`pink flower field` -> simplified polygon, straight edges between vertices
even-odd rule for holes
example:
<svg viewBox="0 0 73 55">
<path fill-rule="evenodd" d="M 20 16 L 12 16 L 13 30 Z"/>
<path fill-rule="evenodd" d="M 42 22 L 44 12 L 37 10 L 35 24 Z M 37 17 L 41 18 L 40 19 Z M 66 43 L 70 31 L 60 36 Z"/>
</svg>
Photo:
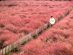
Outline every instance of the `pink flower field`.
<svg viewBox="0 0 73 55">
<path fill-rule="evenodd" d="M 52 0 L 54 1 L 44 0 L 30 0 L 32 1 L 28 0 L 4 0 L 2 1 L 0 0 L 0 50 L 3 50 L 1 51 L 3 52 L 0 51 L 0 55 L 73 55 L 73 1 L 56 1 Z M 52 25 L 49 22 L 51 16 L 53 16 L 55 18 L 56 22 L 53 26 L 49 26 L 45 29 L 36 35 L 35 34 L 36 30 L 39 29 L 39 27 L 41 31 L 42 28 L 43 30 L 43 26 L 46 24 Z M 12 47 L 14 46 L 8 47 L 9 50 L 11 47 L 11 51 L 8 52 L 4 54 L 4 50 L 3 49 L 10 45 L 14 44 L 15 43 L 17 42 L 18 44 L 16 48 Z M 19 40 L 21 40 L 22 39 L 25 38 L 24 43 L 23 44 L 19 44 L 18 41 L 23 42 Z M 25 41 L 26 40 L 29 38 L 27 37 L 30 33 L 34 33 L 30 36 L 29 37 L 30 39 L 27 41 Z M 42 27 L 41 29 L 40 27 L 41 27 Z"/>
</svg>

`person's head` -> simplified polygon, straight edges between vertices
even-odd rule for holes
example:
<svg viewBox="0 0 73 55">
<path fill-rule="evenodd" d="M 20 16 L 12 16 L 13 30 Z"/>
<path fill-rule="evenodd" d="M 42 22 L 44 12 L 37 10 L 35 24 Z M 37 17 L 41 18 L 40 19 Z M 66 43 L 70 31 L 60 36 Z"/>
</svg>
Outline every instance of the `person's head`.
<svg viewBox="0 0 73 55">
<path fill-rule="evenodd" d="M 52 15 L 51 18 L 53 17 Z"/>
</svg>

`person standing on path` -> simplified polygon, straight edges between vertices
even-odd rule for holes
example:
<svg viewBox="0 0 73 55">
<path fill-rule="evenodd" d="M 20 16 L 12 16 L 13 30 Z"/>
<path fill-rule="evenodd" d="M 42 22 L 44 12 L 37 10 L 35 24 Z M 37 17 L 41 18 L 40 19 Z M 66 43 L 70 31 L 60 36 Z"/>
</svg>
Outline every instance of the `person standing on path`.
<svg viewBox="0 0 73 55">
<path fill-rule="evenodd" d="M 49 21 L 50 25 L 50 27 L 55 24 L 56 21 L 54 17 L 52 15 Z"/>
</svg>

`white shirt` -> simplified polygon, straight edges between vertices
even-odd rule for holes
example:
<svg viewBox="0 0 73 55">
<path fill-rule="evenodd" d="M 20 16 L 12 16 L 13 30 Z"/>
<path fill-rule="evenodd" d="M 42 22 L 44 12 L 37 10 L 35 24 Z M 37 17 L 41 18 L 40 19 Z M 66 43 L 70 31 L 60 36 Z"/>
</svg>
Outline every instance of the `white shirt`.
<svg viewBox="0 0 73 55">
<path fill-rule="evenodd" d="M 49 24 L 53 24 L 51 25 L 55 24 L 56 20 L 55 22 L 55 18 L 51 17 L 53 18 L 50 18 L 49 22 L 51 23 Z"/>
</svg>

